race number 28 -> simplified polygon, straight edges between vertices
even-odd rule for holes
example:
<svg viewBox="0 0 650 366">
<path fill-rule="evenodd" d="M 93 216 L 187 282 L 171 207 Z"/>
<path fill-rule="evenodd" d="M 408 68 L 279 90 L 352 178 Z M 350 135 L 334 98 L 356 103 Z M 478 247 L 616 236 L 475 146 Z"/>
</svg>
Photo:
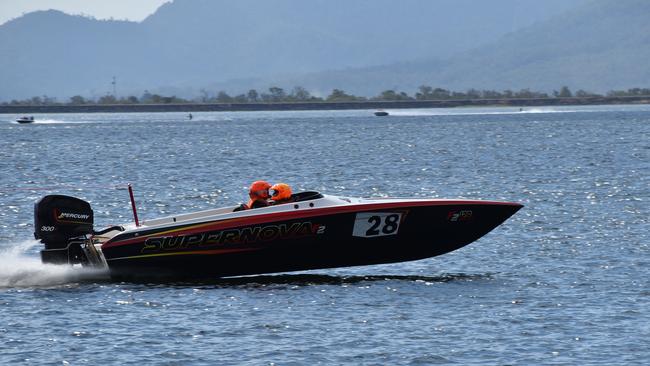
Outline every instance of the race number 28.
<svg viewBox="0 0 650 366">
<path fill-rule="evenodd" d="M 353 231 L 353 236 L 358 237 L 371 237 L 393 235 L 397 234 L 401 220 L 402 213 L 388 212 L 366 212 L 356 214 L 356 216 Z"/>
</svg>

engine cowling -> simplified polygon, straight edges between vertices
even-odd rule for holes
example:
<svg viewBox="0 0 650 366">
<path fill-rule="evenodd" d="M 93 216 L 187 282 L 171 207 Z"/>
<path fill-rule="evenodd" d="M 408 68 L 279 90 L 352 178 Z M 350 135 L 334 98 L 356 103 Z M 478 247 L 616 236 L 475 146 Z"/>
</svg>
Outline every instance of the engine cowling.
<svg viewBox="0 0 650 366">
<path fill-rule="evenodd" d="M 70 262 L 70 256 L 69 247 L 70 239 L 93 233 L 94 215 L 89 203 L 78 198 L 62 195 L 49 195 L 42 198 L 35 203 L 34 214 L 34 219 L 35 227 L 34 236 L 44 244 L 45 248 L 41 253 L 43 262 L 50 263 L 61 263 Z"/>
</svg>

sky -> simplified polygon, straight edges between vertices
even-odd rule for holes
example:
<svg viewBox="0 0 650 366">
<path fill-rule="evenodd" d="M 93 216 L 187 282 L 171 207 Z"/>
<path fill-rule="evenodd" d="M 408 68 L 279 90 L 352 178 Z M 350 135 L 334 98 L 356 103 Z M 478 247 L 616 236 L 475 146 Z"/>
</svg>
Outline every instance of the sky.
<svg viewBox="0 0 650 366">
<path fill-rule="evenodd" d="M 56 9 L 71 14 L 84 14 L 100 19 L 105 19 L 112 18 L 120 20 L 124 20 L 141 21 L 156 10 L 159 6 L 171 0 L 0 0 L 0 25 L 11 19 L 19 17 L 25 13 L 40 10 Z"/>
</svg>

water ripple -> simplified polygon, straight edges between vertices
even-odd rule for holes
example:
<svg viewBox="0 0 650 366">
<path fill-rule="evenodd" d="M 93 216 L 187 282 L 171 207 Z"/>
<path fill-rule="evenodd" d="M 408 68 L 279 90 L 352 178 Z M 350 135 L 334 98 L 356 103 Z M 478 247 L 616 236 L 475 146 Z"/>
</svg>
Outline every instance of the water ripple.
<svg viewBox="0 0 650 366">
<path fill-rule="evenodd" d="M 546 108 L 519 114 L 506 109 L 471 109 L 399 111 L 380 119 L 365 111 L 197 113 L 191 124 L 184 120 L 186 113 L 41 115 L 36 118 L 53 122 L 28 126 L 0 122 L 0 315 L 1 364 L 149 364 L 153 365 L 332 364 L 477 364 L 610 364 L 645 365 L 650 357 L 649 263 L 650 106 Z M 112 282 L 103 274 L 62 266 L 43 266 L 38 259 L 39 244 L 33 238 L 33 202 L 45 194 L 70 194 L 91 202 L 98 227 L 132 221 L 125 182 L 133 183 L 142 219 L 229 205 L 245 200 L 247 184 L 259 178 L 290 183 L 297 190 L 315 189 L 334 194 L 371 197 L 400 196 L 492 199 L 522 202 L 526 207 L 506 223 L 472 245 L 443 256 L 415 262 L 271 275 L 166 283 Z"/>
</svg>

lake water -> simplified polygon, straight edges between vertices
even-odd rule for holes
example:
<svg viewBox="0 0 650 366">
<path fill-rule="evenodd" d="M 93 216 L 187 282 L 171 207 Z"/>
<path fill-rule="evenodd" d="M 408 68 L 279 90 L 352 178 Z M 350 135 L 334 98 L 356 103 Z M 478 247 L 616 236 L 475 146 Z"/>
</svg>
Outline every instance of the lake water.
<svg viewBox="0 0 650 366">
<path fill-rule="evenodd" d="M 258 112 L 252 113 L 195 113 L 192 122 L 182 113 L 37 115 L 33 125 L 18 125 L 13 115 L 0 115 L 0 364 L 268 365 L 487 364 L 610 364 L 646 365 L 650 357 L 650 106 L 604 106 L 525 109 L 481 109 L 395 110 L 387 117 L 376 117 L 369 111 Z M 244 202 L 249 183 L 258 179 L 289 183 L 296 190 L 318 190 L 325 193 L 366 197 L 403 196 L 521 201 L 526 207 L 500 227 L 473 244 L 449 254 L 415 262 L 199 282 L 165 284 L 110 282 L 105 273 L 39 264 L 39 245 L 33 238 L 33 203 L 46 193 L 75 195 L 92 203 L 97 228 L 132 221 L 126 183 L 133 184 L 142 219 Z"/>
</svg>

